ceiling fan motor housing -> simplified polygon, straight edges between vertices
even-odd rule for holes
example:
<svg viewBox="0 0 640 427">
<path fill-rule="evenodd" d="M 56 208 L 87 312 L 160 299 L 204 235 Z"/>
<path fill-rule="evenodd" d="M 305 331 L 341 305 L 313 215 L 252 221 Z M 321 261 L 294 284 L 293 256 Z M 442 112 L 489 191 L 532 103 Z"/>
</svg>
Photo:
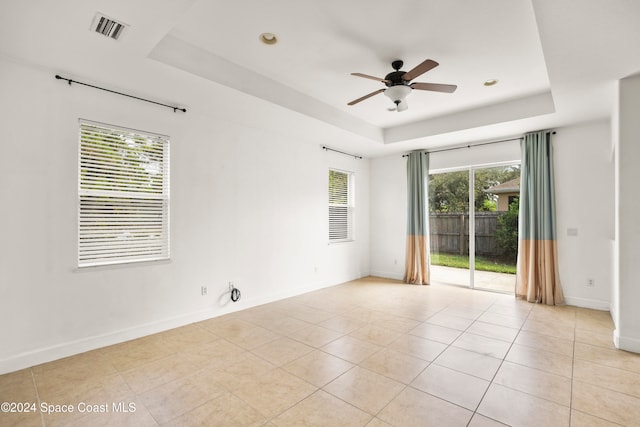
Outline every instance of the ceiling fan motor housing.
<svg viewBox="0 0 640 427">
<path fill-rule="evenodd" d="M 387 87 L 399 85 L 408 85 L 409 82 L 402 78 L 406 71 L 400 71 L 404 64 L 402 60 L 395 60 L 391 64 L 395 71 L 390 73 L 385 76 L 385 83 Z"/>
<path fill-rule="evenodd" d="M 404 71 L 395 71 L 386 75 L 385 78 L 386 82 L 385 83 L 387 87 L 389 87 L 399 85 L 407 85 L 410 83 L 402 78 L 402 76 L 407 73 Z"/>
</svg>

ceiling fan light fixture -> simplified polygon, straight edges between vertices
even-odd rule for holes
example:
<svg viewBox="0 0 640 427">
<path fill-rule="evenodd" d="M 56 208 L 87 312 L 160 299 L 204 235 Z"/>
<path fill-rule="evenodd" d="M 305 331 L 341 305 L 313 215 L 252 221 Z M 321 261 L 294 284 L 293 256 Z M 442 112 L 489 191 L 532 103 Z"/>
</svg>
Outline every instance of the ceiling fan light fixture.
<svg viewBox="0 0 640 427">
<path fill-rule="evenodd" d="M 261 34 L 260 33 L 259 40 L 263 43 L 269 45 L 273 45 L 277 43 L 278 41 L 277 37 L 274 33 L 266 32 Z"/>
<path fill-rule="evenodd" d="M 411 92 L 411 88 L 410 86 L 399 84 L 401 85 L 397 85 L 391 86 L 384 91 L 384 94 L 396 104 L 403 101 Z"/>
</svg>

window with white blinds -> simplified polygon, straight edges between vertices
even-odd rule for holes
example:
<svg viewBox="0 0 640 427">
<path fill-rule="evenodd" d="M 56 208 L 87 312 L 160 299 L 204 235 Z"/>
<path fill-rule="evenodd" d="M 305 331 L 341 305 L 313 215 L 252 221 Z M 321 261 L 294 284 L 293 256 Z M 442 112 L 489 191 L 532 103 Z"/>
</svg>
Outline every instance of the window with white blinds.
<svg viewBox="0 0 640 427">
<path fill-rule="evenodd" d="M 169 259 L 169 141 L 168 137 L 81 120 L 80 125 L 79 170 L 79 202 L 78 267 Z"/>
<path fill-rule="evenodd" d="M 335 170 L 329 170 L 329 242 L 340 242 L 353 240 L 353 173 Z"/>
</svg>

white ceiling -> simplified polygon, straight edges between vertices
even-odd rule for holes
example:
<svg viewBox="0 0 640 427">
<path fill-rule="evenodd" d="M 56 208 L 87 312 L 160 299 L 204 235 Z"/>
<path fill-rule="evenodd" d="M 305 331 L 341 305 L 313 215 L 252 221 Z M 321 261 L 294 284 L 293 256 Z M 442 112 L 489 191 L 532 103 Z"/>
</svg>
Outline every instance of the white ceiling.
<svg viewBox="0 0 640 427">
<path fill-rule="evenodd" d="M 351 0 L 347 1 L 241 0 L 101 0 L 17 1 L 0 0 L 0 55 L 65 73 L 107 86 L 180 103 L 189 107 L 225 111 L 201 93 L 214 90 L 224 97 L 226 111 L 236 114 L 266 112 L 287 118 L 293 132 L 327 127 L 339 148 L 376 156 L 409 149 L 465 143 L 520 134 L 527 131 L 558 126 L 610 116 L 614 81 L 640 71 L 640 2 L 635 0 L 446 0 Z M 350 107 L 347 102 L 383 87 L 382 83 L 349 75 L 355 71 L 384 78 L 395 59 L 403 59 L 406 71 L 428 58 L 441 64 L 414 81 L 456 84 L 459 90 L 451 94 L 415 90 L 408 98 L 409 111 L 389 112 L 392 102 L 381 94 Z M 88 31 L 92 18 L 97 11 L 130 24 L 121 41 L 112 42 Z M 263 31 L 276 33 L 280 43 L 269 47 L 257 39 Z M 270 121 L 248 116 L 241 119 L 268 126 Z M 486 88 L 482 83 L 488 79 L 499 79 L 498 85 Z M 166 85 L 179 74 L 185 84 Z"/>
<path fill-rule="evenodd" d="M 434 1 L 330 0 L 307 2 L 281 0 L 257 2 L 252 0 L 236 0 L 225 4 L 222 14 L 219 2 L 198 2 L 182 18 L 170 34 L 254 72 L 258 73 L 372 124 L 383 128 L 549 90 L 549 82 L 530 0 L 489 0 L 470 2 L 466 0 Z M 453 94 L 414 91 L 409 98 L 410 110 L 400 113 L 387 111 L 393 104 L 383 95 L 353 106 L 346 105 L 350 101 L 385 86 L 379 82 L 350 76 L 351 71 L 382 77 L 392 71 L 391 62 L 396 59 L 404 59 L 406 71 L 429 57 L 442 65 L 415 80 L 420 81 L 457 84 L 460 88 Z M 280 42 L 272 47 L 259 42 L 258 35 L 264 31 L 278 34 Z M 499 85 L 487 89 L 482 83 L 489 78 L 501 79 Z"/>
</svg>

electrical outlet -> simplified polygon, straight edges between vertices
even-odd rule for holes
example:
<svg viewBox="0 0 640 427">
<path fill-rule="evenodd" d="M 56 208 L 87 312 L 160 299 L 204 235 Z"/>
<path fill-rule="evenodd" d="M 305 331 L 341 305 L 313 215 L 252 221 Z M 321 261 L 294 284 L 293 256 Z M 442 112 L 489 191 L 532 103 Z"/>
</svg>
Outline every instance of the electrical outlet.
<svg viewBox="0 0 640 427">
<path fill-rule="evenodd" d="M 589 278 L 588 280 L 587 278 L 587 286 L 592 287 L 594 286 L 594 279 Z"/>
<path fill-rule="evenodd" d="M 203 296 L 207 295 L 208 291 L 208 290 L 207 286 L 201 286 L 201 295 Z"/>
</svg>

